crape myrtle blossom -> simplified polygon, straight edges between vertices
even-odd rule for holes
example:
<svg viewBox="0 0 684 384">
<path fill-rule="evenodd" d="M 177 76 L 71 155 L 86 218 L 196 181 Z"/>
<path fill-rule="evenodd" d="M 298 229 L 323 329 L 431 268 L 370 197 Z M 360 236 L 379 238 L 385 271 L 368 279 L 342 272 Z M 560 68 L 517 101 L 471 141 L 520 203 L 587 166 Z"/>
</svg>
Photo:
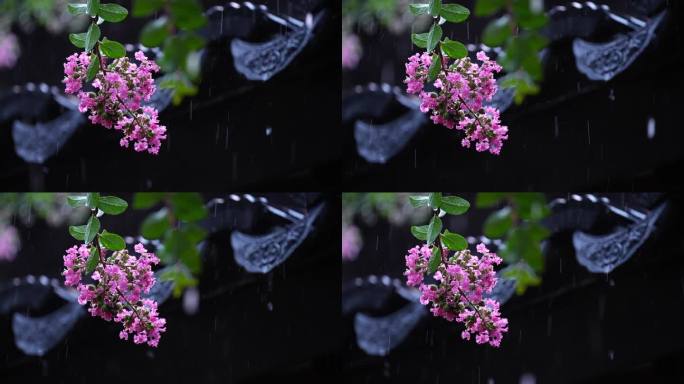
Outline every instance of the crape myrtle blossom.
<svg viewBox="0 0 684 384">
<path fill-rule="evenodd" d="M 159 66 L 153 61 L 148 59 L 143 52 L 139 51 L 134 54 L 139 64 L 132 63 L 127 57 L 116 59 L 108 66 L 104 57 L 100 59 L 104 69 L 98 72 L 91 85 L 94 91 L 88 92 L 83 90 L 84 82 L 87 78 L 87 71 L 92 56 L 85 52 L 77 53 L 69 57 L 64 65 L 65 77 L 63 81 L 66 86 L 66 94 L 77 94 L 80 100 L 79 111 L 90 112 L 90 121 L 109 129 L 114 129 L 123 133 L 123 137 L 120 141 L 121 147 L 128 147 L 132 144 L 135 151 L 158 154 L 162 141 L 166 139 L 166 127 L 159 125 L 157 109 L 142 105 L 142 101 L 149 101 L 156 89 L 152 75 L 159 71 Z"/>
<path fill-rule="evenodd" d="M 131 255 L 125 250 L 115 252 L 105 259 L 105 254 L 101 253 L 100 262 L 90 276 L 94 284 L 86 284 L 82 281 L 90 251 L 89 246 L 84 244 L 69 248 L 63 257 L 65 269 L 63 275 L 67 286 L 75 287 L 79 293 L 78 300 L 79 304 L 90 304 L 88 311 L 93 316 L 123 324 L 123 329 L 119 334 L 120 338 L 128 340 L 129 335 L 133 335 L 133 341 L 137 344 L 146 343 L 154 348 L 158 345 L 161 333 L 165 332 L 166 319 L 158 317 L 157 303 L 153 300 L 142 297 L 148 293 L 156 281 L 151 268 L 160 262 L 155 254 L 148 252 L 140 242 L 133 247 L 138 256 Z"/>
<path fill-rule="evenodd" d="M 403 81 L 407 84 L 407 93 L 418 95 L 421 99 L 420 110 L 429 114 L 432 121 L 448 128 L 463 131 L 465 135 L 461 142 L 462 146 L 470 148 L 473 143 L 478 152 L 488 151 L 496 156 L 500 153 L 503 143 L 508 137 L 508 128 L 500 123 L 499 112 L 496 108 L 484 105 L 485 101 L 490 101 L 497 91 L 497 85 L 493 75 L 502 69 L 500 65 L 487 57 L 485 53 L 481 51 L 476 55 L 481 64 L 471 61 L 468 57 L 450 62 L 448 58 L 442 57 L 442 69 L 432 84 L 434 91 L 425 89 L 432 58 L 428 52 L 418 53 L 410 57 L 405 65 L 407 78 Z"/>
<path fill-rule="evenodd" d="M 362 47 L 359 39 L 357 35 L 353 34 L 349 34 L 343 33 L 342 40 L 342 68 L 347 69 L 351 69 L 355 68 L 358 64 L 361 58 L 362 51 Z"/>
<path fill-rule="evenodd" d="M 342 233 L 342 259 L 345 261 L 352 261 L 356 259 L 360 251 L 362 244 L 362 240 L 360 232 L 358 228 L 354 225 L 343 226 Z"/>
<path fill-rule="evenodd" d="M 488 343 L 495 347 L 499 347 L 503 334 L 508 331 L 508 320 L 501 317 L 498 301 L 484 297 L 485 293 L 490 293 L 498 281 L 493 267 L 503 261 L 496 254 L 489 251 L 484 244 L 479 244 L 476 251 L 483 255 L 479 257 L 466 250 L 458 251 L 448 259 L 443 258 L 433 277 L 437 284 L 424 284 L 424 276 L 428 271 L 428 263 L 431 256 L 431 248 L 427 245 L 417 246 L 409 250 L 405 258 L 407 268 L 404 274 L 407 278 L 407 285 L 418 286 L 421 293 L 420 302 L 424 305 L 431 305 L 430 311 L 436 316 L 452 321 L 464 324 L 465 329 L 461 334 L 462 338 L 469 340 L 474 334 L 476 343 L 481 344 Z M 443 256 L 448 251 L 443 249 Z"/>
<path fill-rule="evenodd" d="M 0 32 L 0 69 L 10 68 L 14 67 L 18 59 L 20 54 L 20 50 L 19 45 L 17 39 L 15 35 L 11 33 L 6 33 Z"/>
<path fill-rule="evenodd" d="M 0 224 L 0 261 L 6 261 L 10 262 L 14 260 L 16 255 L 19 250 L 21 243 L 18 233 L 15 227 L 10 225 L 5 226 Z"/>
</svg>

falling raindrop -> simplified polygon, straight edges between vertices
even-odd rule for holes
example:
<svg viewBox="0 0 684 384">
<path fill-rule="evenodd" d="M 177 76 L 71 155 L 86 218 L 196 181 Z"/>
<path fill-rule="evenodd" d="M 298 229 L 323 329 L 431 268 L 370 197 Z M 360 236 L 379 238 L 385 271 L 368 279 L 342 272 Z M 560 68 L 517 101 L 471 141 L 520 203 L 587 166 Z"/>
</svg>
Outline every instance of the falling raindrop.
<svg viewBox="0 0 684 384">
<path fill-rule="evenodd" d="M 269 312 L 270 310 L 272 313 L 273 309 L 273 305 L 272 302 L 268 302 L 267 304 L 267 308 Z"/>
<path fill-rule="evenodd" d="M 267 136 L 271 136 L 272 132 L 272 127 L 267 127 L 265 130 L 266 137 Z"/>
<path fill-rule="evenodd" d="M 587 130 L 588 144 L 591 145 L 590 127 L 590 125 L 588 119 L 587 121 Z"/>
<path fill-rule="evenodd" d="M 614 360 L 614 352 L 615 351 L 611 350 L 609 352 L 609 358 L 611 361 Z"/>
<path fill-rule="evenodd" d="M 610 92 L 608 98 L 609 96 L 609 100 L 614 101 L 615 99 L 614 90 L 612 89 L 610 89 Z"/>
<path fill-rule="evenodd" d="M 559 136 L 559 131 L 558 116 L 554 116 L 554 128 L 555 138 L 558 138 Z"/>
</svg>

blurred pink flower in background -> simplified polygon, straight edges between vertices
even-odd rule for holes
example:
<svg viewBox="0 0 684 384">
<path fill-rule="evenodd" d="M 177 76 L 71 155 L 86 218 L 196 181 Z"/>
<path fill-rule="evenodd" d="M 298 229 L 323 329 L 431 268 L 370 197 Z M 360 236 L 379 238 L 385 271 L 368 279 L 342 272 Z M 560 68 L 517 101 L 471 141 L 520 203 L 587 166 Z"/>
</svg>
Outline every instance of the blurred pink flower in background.
<svg viewBox="0 0 684 384">
<path fill-rule="evenodd" d="M 0 261 L 13 261 L 16 255 L 19 250 L 21 243 L 16 228 L 12 226 L 0 226 Z"/>
<path fill-rule="evenodd" d="M 353 34 L 343 34 L 342 39 L 342 68 L 347 69 L 351 69 L 355 68 L 360 60 L 362 52 L 362 49 L 359 38 Z"/>
<path fill-rule="evenodd" d="M 350 225 L 343 227 L 342 232 L 342 256 L 343 260 L 348 261 L 352 261 L 356 259 L 361 248 L 362 244 L 362 240 L 358 226 Z"/>
<path fill-rule="evenodd" d="M 0 32 L 0 69 L 11 68 L 15 65 L 20 53 L 20 51 L 17 39 L 15 35 L 11 33 L 5 34 Z"/>
</svg>

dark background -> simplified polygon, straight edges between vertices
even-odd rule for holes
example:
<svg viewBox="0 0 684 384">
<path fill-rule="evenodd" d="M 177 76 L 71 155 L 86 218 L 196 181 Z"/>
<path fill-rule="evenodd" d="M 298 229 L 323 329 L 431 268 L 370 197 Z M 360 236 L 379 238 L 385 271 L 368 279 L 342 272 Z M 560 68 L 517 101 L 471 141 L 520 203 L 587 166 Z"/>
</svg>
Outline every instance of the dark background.
<svg viewBox="0 0 684 384">
<path fill-rule="evenodd" d="M 678 1 L 624 0 L 602 2 L 624 15 L 655 15 L 664 8 L 668 13 L 650 44 L 628 68 L 608 82 L 591 81 L 577 70 L 572 52 L 572 39 L 566 38 L 551 43 L 545 67 L 545 77 L 538 95 L 529 98 L 519 107 L 513 106 L 502 115 L 502 123 L 509 126 L 509 136 L 499 157 L 462 148 L 460 133 L 426 123 L 401 151 L 384 165 L 368 163 L 357 154 L 353 134 L 353 122 L 344 125 L 344 183 L 353 190 L 401 189 L 406 185 L 431 185 L 440 190 L 447 184 L 461 189 L 464 182 L 481 190 L 568 190 L 644 190 L 680 186 L 684 161 L 680 145 L 684 137 L 680 122 L 683 82 L 684 45 L 681 26 L 682 3 Z M 355 70 L 343 72 L 343 97 L 348 96 L 355 85 L 385 82 L 405 88 L 402 82 L 405 75 L 404 65 L 408 56 L 419 50 L 411 45 L 408 31 L 397 37 L 383 29 L 371 36 L 358 29 L 365 50 L 359 66 Z M 479 43 L 482 29 L 488 20 L 471 16 L 467 24 L 448 25 L 445 35 L 466 43 Z M 599 42 L 627 29 L 604 18 L 596 30 L 586 36 L 588 41 Z M 582 30 L 596 14 L 585 7 L 582 11 L 571 11 L 572 17 L 564 18 L 566 27 Z M 381 118 L 365 120 L 381 123 L 394 119 L 406 109 L 389 106 Z M 650 116 L 656 121 L 656 133 L 652 140 L 647 138 L 647 123 Z M 570 5 L 569 1 L 543 1 L 546 11 L 556 4 Z M 472 11 L 475 1 L 460 1 Z"/>
<path fill-rule="evenodd" d="M 266 83 L 248 81 L 234 70 L 228 37 L 210 44 L 200 94 L 193 99 L 187 98 L 179 108 L 171 106 L 159 115 L 161 123 L 167 126 L 169 138 L 164 142 L 159 156 L 141 154 L 118 147 L 119 134 L 98 126 L 82 125 L 58 154 L 42 165 L 29 165 L 15 154 L 10 122 L 0 125 L 0 183 L 8 190 L 76 190 L 90 187 L 131 190 L 208 190 L 279 189 L 288 182 L 289 189 L 325 187 L 338 184 L 340 149 L 337 133 L 340 98 L 338 87 L 340 80 L 339 64 L 340 20 L 339 2 L 320 0 L 281 1 L 268 0 L 255 3 L 268 5 L 271 10 L 303 19 L 306 10 L 327 11 L 311 42 L 287 68 Z M 75 51 L 64 34 L 53 36 L 39 28 L 28 36 L 18 31 L 22 54 L 14 70 L 0 72 L 0 92 L 30 82 L 59 86 L 62 91 L 63 65 L 66 57 Z M 107 23 L 103 28 L 104 35 L 124 43 L 137 43 L 139 32 L 146 20 L 131 17 L 120 24 Z M 242 22 L 226 23 L 223 28 L 250 41 L 261 41 L 273 32 L 270 28 L 249 29 L 252 24 Z M 59 115 L 54 107 L 40 118 L 48 121 Z M 204 0 L 205 9 L 228 1 Z M 269 137 L 265 133 L 269 127 L 273 130 Z M 131 1 L 120 1 L 125 6 Z"/>
<path fill-rule="evenodd" d="M 201 294 L 199 312 L 194 316 L 183 313 L 181 299 L 170 298 L 159 307 L 160 316 L 167 318 L 167 329 L 156 349 L 123 341 L 118 338 L 119 325 L 85 315 L 75 326 L 66 339 L 41 358 L 27 356 L 15 347 L 10 315 L 0 315 L 0 381 L 21 383 L 41 381 L 57 383 L 128 382 L 240 383 L 285 382 L 325 382 L 338 372 L 340 272 L 339 251 L 339 196 L 314 196 L 309 201 L 310 207 L 319 202 L 325 202 L 326 206 L 314 224 L 314 230 L 289 259 L 266 275 L 249 274 L 234 262 L 228 228 L 210 236 L 203 258 L 199 289 Z M 30 229 L 19 226 L 23 247 L 13 264 L 3 263 L 0 269 L 1 281 L 30 274 L 60 278 L 63 251 L 75 243 L 65 228 L 51 228 L 40 222 Z M 251 203 L 231 203 L 236 228 L 249 233 L 261 233 L 276 225 L 286 224 Z M 146 212 L 129 210 L 121 216 L 106 216 L 103 226 L 122 235 L 135 235 Z M 65 303 L 55 296 L 48 304 L 29 313 L 34 317 L 50 312 Z"/>
<path fill-rule="evenodd" d="M 461 326 L 427 314 L 403 342 L 386 357 L 368 356 L 356 346 L 352 315 L 344 318 L 344 372 L 347 383 L 490 383 L 518 383 L 525 372 L 534 375 L 537 383 L 570 383 L 683 382 L 684 372 L 681 363 L 684 356 L 684 332 L 681 327 L 684 315 L 684 242 L 680 233 L 684 199 L 681 195 L 665 195 L 670 204 L 657 223 L 654 232 L 630 259 L 607 275 L 591 273 L 576 261 L 572 244 L 572 232 L 567 230 L 556 233 L 550 238 L 545 255 L 545 267 L 541 286 L 531 288 L 522 296 L 515 295 L 501 307 L 502 316 L 509 319 L 509 329 L 499 349 L 460 339 Z M 357 260 L 343 265 L 343 285 L 358 277 L 386 274 L 404 281 L 404 254 L 417 243 L 406 227 L 391 227 L 384 221 L 370 227 L 359 223 L 365 245 Z M 471 209 L 467 215 L 452 217 L 444 224 L 448 229 L 465 235 L 480 236 L 483 221 L 491 210 Z M 613 225 L 626 223 L 600 209 L 598 220 L 587 232 L 594 234 L 607 233 Z M 400 309 L 407 301 L 395 294 L 381 309 L 364 311 L 370 315 L 385 315 Z M 610 197 L 619 208 L 624 201 L 634 208 L 635 196 L 614 194 Z M 474 194 L 458 194 L 473 202 Z M 576 220 L 583 223 L 587 218 L 578 213 Z"/>
</svg>

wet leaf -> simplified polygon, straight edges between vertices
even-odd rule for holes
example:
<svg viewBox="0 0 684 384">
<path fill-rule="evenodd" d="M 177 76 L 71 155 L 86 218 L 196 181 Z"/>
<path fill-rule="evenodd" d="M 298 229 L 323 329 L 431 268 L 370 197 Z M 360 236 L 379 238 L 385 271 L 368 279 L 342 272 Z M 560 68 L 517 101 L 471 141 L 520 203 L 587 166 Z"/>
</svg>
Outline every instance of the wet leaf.
<svg viewBox="0 0 684 384">
<path fill-rule="evenodd" d="M 98 15 L 107 21 L 115 23 L 123 21 L 128 16 L 128 10 L 122 6 L 117 4 L 100 4 L 99 9 Z"/>
<path fill-rule="evenodd" d="M 430 4 L 409 4 L 409 8 L 412 14 L 416 16 L 427 14 L 429 13 Z"/>
<path fill-rule="evenodd" d="M 82 226 L 70 226 L 69 228 L 69 232 L 71 236 L 80 241 L 84 241 L 85 237 L 85 230 L 86 226 L 84 225 L 80 225 Z"/>
<path fill-rule="evenodd" d="M 433 216 L 428 226 L 427 235 L 427 242 L 428 244 L 432 244 L 440 233 L 442 229 L 442 222 L 441 220 L 437 215 Z"/>
<path fill-rule="evenodd" d="M 120 198 L 113 196 L 105 196 L 99 198 L 98 207 L 100 209 L 106 214 L 117 215 L 122 213 L 128 208 L 128 203 L 124 200 Z"/>
<path fill-rule="evenodd" d="M 93 273 L 93 272 L 96 268 L 100 260 L 98 251 L 97 247 L 93 246 L 91 247 L 90 248 L 90 253 L 86 263 L 86 274 L 89 275 Z"/>
<path fill-rule="evenodd" d="M 510 207 L 505 207 L 491 214 L 485 221 L 483 231 L 485 236 L 492 238 L 499 238 L 504 236 L 508 231 L 511 227 L 513 222 L 512 220 L 511 211 Z"/>
<path fill-rule="evenodd" d="M 427 207 L 429 204 L 429 196 L 425 195 L 418 195 L 414 196 L 409 196 L 409 201 L 411 205 L 415 208 L 422 207 Z"/>
<path fill-rule="evenodd" d="M 465 238 L 459 234 L 450 232 L 447 230 L 441 234 L 441 240 L 444 245 L 450 250 L 455 251 L 459 251 L 463 250 L 467 248 L 468 244 Z"/>
<path fill-rule="evenodd" d="M 420 48 L 426 48 L 427 46 L 427 39 L 428 33 L 421 33 L 415 34 L 415 33 L 411 35 L 411 36 L 413 44 Z"/>
<path fill-rule="evenodd" d="M 469 17 L 470 13 L 469 9 L 461 5 L 453 3 L 448 4 L 441 5 L 440 15 L 445 19 L 450 22 L 457 23 L 461 22 L 465 20 Z"/>
<path fill-rule="evenodd" d="M 99 231 L 100 227 L 100 222 L 98 218 L 92 215 L 86 225 L 84 233 L 84 241 L 86 244 L 92 242 L 95 237 Z"/>
<path fill-rule="evenodd" d="M 106 230 L 102 232 L 99 238 L 101 245 L 110 250 L 115 251 L 123 250 L 125 247 L 125 242 L 123 238 L 117 234 L 108 232 Z"/>
<path fill-rule="evenodd" d="M 457 196 L 445 196 L 447 197 L 442 197 L 441 201 L 440 208 L 446 212 L 453 215 L 460 215 L 468 211 L 470 203 L 464 199 Z"/>
<path fill-rule="evenodd" d="M 125 47 L 119 42 L 109 40 L 105 38 L 100 45 L 101 50 L 107 57 L 115 59 L 125 57 L 126 53 Z"/>
<path fill-rule="evenodd" d="M 135 0 L 133 6 L 132 11 L 133 17 L 143 17 L 151 15 L 162 8 L 166 2 L 166 0 Z"/>
<path fill-rule="evenodd" d="M 460 42 L 447 39 L 441 43 L 441 48 L 446 55 L 453 59 L 460 59 L 466 57 L 468 52 L 466 47 Z"/>
<path fill-rule="evenodd" d="M 81 49 L 85 48 L 85 43 L 86 33 L 82 33 L 74 34 L 76 33 L 72 33 L 69 35 L 69 39 L 72 44 L 78 48 L 82 48 Z"/>
<path fill-rule="evenodd" d="M 411 232 L 418 240 L 425 241 L 427 240 L 427 237 L 428 225 L 424 225 L 420 226 L 411 226 Z"/>
<path fill-rule="evenodd" d="M 140 39 L 142 44 L 148 47 L 158 47 L 162 45 L 169 33 L 168 28 L 168 20 L 165 16 L 148 23 L 142 30 Z"/>
<path fill-rule="evenodd" d="M 160 202 L 164 198 L 165 194 L 160 192 L 156 193 L 150 192 L 144 192 L 140 193 L 135 193 L 133 200 L 133 209 L 144 209 L 149 208 L 155 205 Z"/>
<path fill-rule="evenodd" d="M 162 237 L 170 225 L 168 217 L 168 212 L 167 208 L 163 208 L 158 211 L 151 214 L 144 220 L 141 226 L 141 235 L 147 239 L 158 239 Z"/>
<path fill-rule="evenodd" d="M 483 31 L 482 38 L 483 43 L 491 47 L 501 46 L 511 34 L 511 28 L 509 24 L 511 18 L 507 15 L 503 16 L 491 21 L 485 28 Z"/>
<path fill-rule="evenodd" d="M 437 24 L 433 24 L 428 34 L 427 39 L 427 51 L 432 52 L 435 48 L 440 40 L 442 36 L 442 28 Z"/>
<path fill-rule="evenodd" d="M 87 32 L 85 40 L 85 48 L 87 52 L 91 51 L 99 40 L 101 33 L 99 26 L 95 24 L 91 24 Z"/>
</svg>

